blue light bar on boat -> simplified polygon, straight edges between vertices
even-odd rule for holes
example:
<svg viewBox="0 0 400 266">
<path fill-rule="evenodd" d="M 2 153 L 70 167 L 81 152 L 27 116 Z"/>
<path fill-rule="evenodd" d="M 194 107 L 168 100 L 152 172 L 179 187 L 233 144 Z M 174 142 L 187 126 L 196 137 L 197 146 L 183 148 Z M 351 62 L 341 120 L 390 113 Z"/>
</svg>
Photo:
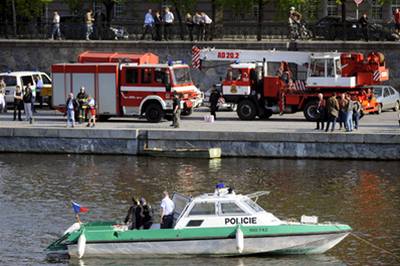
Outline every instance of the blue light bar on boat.
<svg viewBox="0 0 400 266">
<path fill-rule="evenodd" d="M 219 183 L 216 185 L 216 189 L 220 189 L 225 187 L 224 183 Z"/>
</svg>

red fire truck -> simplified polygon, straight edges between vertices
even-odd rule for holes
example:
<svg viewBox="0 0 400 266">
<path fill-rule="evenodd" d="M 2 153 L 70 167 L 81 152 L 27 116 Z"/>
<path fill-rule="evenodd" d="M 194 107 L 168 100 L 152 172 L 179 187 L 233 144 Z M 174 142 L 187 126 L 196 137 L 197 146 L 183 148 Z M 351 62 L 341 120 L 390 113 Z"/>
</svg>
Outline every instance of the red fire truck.
<svg viewBox="0 0 400 266">
<path fill-rule="evenodd" d="M 388 80 L 389 73 L 385 65 L 384 56 L 380 53 L 370 53 L 365 59 L 363 54 L 357 53 L 340 53 L 336 52 L 320 53 L 289 51 L 278 51 L 274 50 L 266 51 L 238 50 L 210 49 L 201 49 L 198 58 L 202 61 L 237 61 L 229 66 L 227 77 L 222 81 L 222 92 L 225 102 L 236 103 L 238 116 L 243 120 L 252 120 L 257 116 L 261 118 L 269 118 L 272 114 L 277 113 L 303 111 L 307 120 L 313 121 L 318 118 L 317 105 L 317 94 L 322 93 L 326 98 L 336 93 L 347 92 L 357 96 L 363 107 L 363 113 L 374 112 L 378 109 L 372 93 L 365 86 L 376 84 Z M 287 62 L 292 76 L 292 84 L 286 84 L 280 75 L 280 68 L 283 62 Z"/>
<path fill-rule="evenodd" d="M 180 95 L 183 103 L 183 115 L 190 115 L 194 108 L 200 105 L 202 101 L 202 95 L 192 82 L 189 66 L 185 64 L 171 62 L 162 64 L 158 63 L 158 56 L 151 54 L 126 54 L 87 52 L 78 57 L 79 63 L 56 64 L 52 66 L 53 88 L 53 105 L 56 109 L 65 110 L 65 103 L 67 95 L 71 92 L 76 95 L 81 87 L 85 87 L 87 93 L 95 98 L 99 119 L 105 120 L 112 116 L 126 116 L 135 115 L 144 116 L 149 122 L 158 122 L 164 117 L 169 118 L 172 114 L 172 103 L 174 91 Z"/>
</svg>

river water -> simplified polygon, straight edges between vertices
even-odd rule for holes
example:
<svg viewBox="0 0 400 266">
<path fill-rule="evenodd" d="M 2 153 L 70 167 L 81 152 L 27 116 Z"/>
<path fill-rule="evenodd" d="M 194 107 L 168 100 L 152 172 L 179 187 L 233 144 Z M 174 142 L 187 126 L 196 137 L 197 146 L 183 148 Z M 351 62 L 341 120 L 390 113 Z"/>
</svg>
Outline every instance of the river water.
<svg viewBox="0 0 400 266">
<path fill-rule="evenodd" d="M 319 216 L 319 221 L 336 221 L 352 225 L 355 234 L 375 245 L 400 256 L 400 163 L 395 161 L 384 162 L 331 160 L 296 160 L 241 158 L 214 160 L 172 159 L 116 156 L 0 154 L 0 265 L 197 265 L 356 265 L 394 265 L 400 262 L 395 256 L 350 236 L 333 249 L 322 255 L 227 258 L 213 258 L 205 257 L 183 258 L 121 259 L 49 260 L 43 250 L 74 222 L 74 216 L 69 203 L 71 199 L 90 209 L 90 213 L 82 214 L 82 220 L 122 220 L 128 210 L 131 195 L 144 196 L 157 210 L 163 190 L 176 191 L 189 195 L 212 191 L 216 183 L 222 180 L 227 184 L 233 185 L 238 193 L 249 193 L 260 190 L 270 190 L 271 195 L 259 199 L 259 204 L 280 218 L 299 218 L 302 214 Z"/>
</svg>

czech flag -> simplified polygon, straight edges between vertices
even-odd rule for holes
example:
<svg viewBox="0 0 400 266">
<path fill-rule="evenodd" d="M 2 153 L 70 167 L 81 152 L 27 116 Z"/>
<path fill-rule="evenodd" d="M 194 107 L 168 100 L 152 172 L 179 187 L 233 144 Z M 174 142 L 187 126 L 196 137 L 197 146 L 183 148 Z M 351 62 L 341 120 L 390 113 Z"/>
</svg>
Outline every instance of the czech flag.
<svg viewBox="0 0 400 266">
<path fill-rule="evenodd" d="M 81 212 L 84 213 L 89 211 L 89 209 L 84 207 L 82 207 L 77 203 L 72 201 L 71 204 L 72 202 L 72 207 L 76 215 L 77 214 Z"/>
</svg>

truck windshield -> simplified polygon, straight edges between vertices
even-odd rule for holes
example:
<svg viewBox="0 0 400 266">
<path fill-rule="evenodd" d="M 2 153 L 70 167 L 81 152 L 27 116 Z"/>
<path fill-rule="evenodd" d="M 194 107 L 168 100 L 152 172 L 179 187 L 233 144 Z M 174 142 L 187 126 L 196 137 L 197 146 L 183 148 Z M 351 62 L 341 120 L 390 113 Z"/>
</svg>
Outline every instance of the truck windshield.
<svg viewBox="0 0 400 266">
<path fill-rule="evenodd" d="M 192 83 L 192 81 L 189 68 L 175 68 L 173 69 L 174 83 L 177 84 L 181 84 Z"/>
<path fill-rule="evenodd" d="M 17 85 L 17 81 L 15 76 L 9 76 L 5 75 L 3 76 L 4 75 L 0 76 L 0 80 L 3 79 L 7 87 L 8 86 L 15 86 Z"/>
</svg>

